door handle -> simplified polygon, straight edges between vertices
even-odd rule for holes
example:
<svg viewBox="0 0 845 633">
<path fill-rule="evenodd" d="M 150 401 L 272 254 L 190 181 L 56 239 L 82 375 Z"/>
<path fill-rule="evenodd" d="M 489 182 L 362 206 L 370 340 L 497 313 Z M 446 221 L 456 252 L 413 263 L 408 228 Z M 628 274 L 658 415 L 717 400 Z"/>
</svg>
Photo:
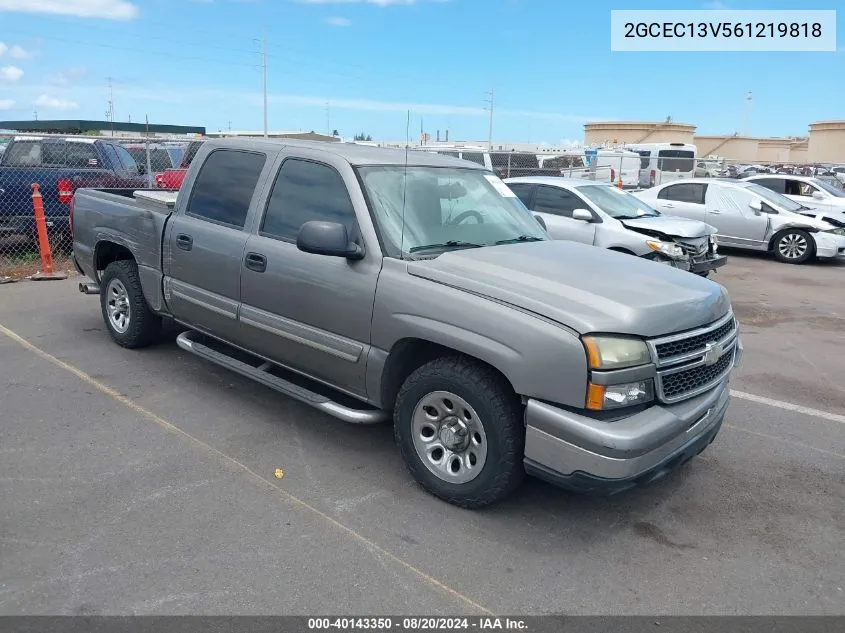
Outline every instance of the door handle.
<svg viewBox="0 0 845 633">
<path fill-rule="evenodd" d="M 179 249 L 186 251 L 190 251 L 192 248 L 192 244 L 193 242 L 192 237 L 186 234 L 178 234 L 176 237 L 176 244 Z"/>
<path fill-rule="evenodd" d="M 715 214 L 721 214 L 721 211 L 719 210 L 711 210 L 710 213 Z"/>
<path fill-rule="evenodd" d="M 674 205 L 667 203 L 665 203 L 661 205 L 663 206 L 661 207 L 666 208 L 674 208 Z"/>
<path fill-rule="evenodd" d="M 245 259 L 245 265 L 247 268 L 256 272 L 262 273 L 266 271 L 267 263 L 266 257 L 261 254 L 251 252 L 246 254 Z"/>
</svg>

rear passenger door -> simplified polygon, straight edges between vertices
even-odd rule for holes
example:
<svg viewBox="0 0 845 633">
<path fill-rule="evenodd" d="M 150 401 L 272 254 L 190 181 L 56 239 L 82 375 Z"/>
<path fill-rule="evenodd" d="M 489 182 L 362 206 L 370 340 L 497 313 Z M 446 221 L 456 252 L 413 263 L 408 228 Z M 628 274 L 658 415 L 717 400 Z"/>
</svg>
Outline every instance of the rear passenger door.
<svg viewBox="0 0 845 633">
<path fill-rule="evenodd" d="M 170 219 L 164 244 L 165 296 L 173 315 L 183 323 L 238 343 L 237 317 L 240 298 L 240 275 L 247 235 L 244 229 L 253 203 L 261 194 L 255 190 L 259 182 L 265 183 L 269 169 L 266 154 L 256 152 L 230 149 L 216 149 L 208 155 L 193 183 L 188 183 L 190 195 L 184 206 Z"/>
<path fill-rule="evenodd" d="M 365 395 L 366 361 L 370 345 L 370 330 L 377 280 L 382 263 L 377 244 L 363 244 L 349 190 L 359 188 L 353 169 L 343 161 L 326 158 L 324 153 L 311 155 L 304 151 L 283 159 L 254 234 L 247 241 L 242 269 L 241 296 L 241 319 L 249 348 L 259 350 L 280 364 L 353 393 Z M 355 261 L 299 251 L 296 243 L 300 228 L 307 221 L 330 221 L 344 224 L 351 239 L 365 248 L 365 258 Z"/>
<path fill-rule="evenodd" d="M 679 183 L 666 186 L 658 192 L 656 207 L 663 213 L 706 222 L 706 214 L 705 199 L 707 184 L 703 183 Z"/>
</svg>

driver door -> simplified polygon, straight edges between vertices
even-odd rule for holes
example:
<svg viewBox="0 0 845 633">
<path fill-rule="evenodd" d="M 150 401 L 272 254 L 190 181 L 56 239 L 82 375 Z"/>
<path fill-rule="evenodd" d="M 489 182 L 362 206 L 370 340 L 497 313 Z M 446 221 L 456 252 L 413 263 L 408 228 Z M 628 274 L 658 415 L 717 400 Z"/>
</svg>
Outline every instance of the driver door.
<svg viewBox="0 0 845 633">
<path fill-rule="evenodd" d="M 588 203 L 574 193 L 566 189 L 547 185 L 538 185 L 532 201 L 532 211 L 544 218 L 547 227 L 547 231 L 553 239 L 569 240 L 593 245 L 595 240 L 595 223 L 572 218 L 573 211 L 580 208 L 588 210 L 596 218 Z"/>
</svg>

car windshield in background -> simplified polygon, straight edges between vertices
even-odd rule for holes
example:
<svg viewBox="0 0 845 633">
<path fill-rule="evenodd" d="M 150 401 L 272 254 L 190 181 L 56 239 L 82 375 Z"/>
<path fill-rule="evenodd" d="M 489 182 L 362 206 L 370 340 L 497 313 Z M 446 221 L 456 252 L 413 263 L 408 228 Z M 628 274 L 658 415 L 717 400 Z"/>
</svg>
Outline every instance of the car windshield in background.
<svg viewBox="0 0 845 633">
<path fill-rule="evenodd" d="M 605 185 L 584 185 L 577 188 L 578 193 L 586 198 L 607 214 L 616 219 L 633 219 L 641 217 L 658 217 L 660 213 L 638 198 L 613 186 Z"/>
<path fill-rule="evenodd" d="M 829 193 L 833 196 L 839 198 L 845 198 L 845 191 L 838 189 L 826 182 L 817 179 L 813 179 L 813 184 L 817 186 L 825 191 Z"/>
<path fill-rule="evenodd" d="M 752 182 L 747 184 L 747 189 L 762 198 L 767 202 L 781 209 L 792 212 L 801 212 L 805 207 L 799 203 L 794 201 L 789 198 L 760 185 Z"/>
<path fill-rule="evenodd" d="M 159 148 L 149 149 L 150 159 L 150 164 L 153 171 L 161 171 L 173 167 L 171 156 L 167 150 Z M 127 148 L 135 161 L 139 165 L 146 166 L 146 152 L 145 148 Z"/>
<path fill-rule="evenodd" d="M 390 166 L 366 166 L 357 168 L 360 175 L 380 233 L 390 256 L 405 257 L 413 252 L 423 255 L 472 246 L 488 246 L 505 241 L 545 240 L 549 239 L 531 213 L 497 177 L 483 171 L 446 168 Z"/>
<path fill-rule="evenodd" d="M 693 151 L 685 150 L 660 150 L 658 153 L 658 168 L 663 171 L 674 172 L 689 172 L 694 170 L 695 162 L 695 155 Z"/>
</svg>

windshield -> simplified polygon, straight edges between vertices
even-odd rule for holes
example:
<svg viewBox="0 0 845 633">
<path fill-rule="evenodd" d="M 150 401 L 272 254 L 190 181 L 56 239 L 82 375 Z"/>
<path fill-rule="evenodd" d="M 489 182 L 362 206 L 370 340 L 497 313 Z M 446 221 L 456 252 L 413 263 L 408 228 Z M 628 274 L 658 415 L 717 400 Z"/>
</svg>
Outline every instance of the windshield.
<svg viewBox="0 0 845 633">
<path fill-rule="evenodd" d="M 486 171 L 393 165 L 358 167 L 359 173 L 381 236 L 390 257 L 403 257 L 429 246 L 441 245 L 426 254 L 471 245 L 489 246 L 504 241 L 526 239 L 547 240 L 548 236 L 530 212 L 500 179 Z"/>
<path fill-rule="evenodd" d="M 689 172 L 693 171 L 695 164 L 695 152 L 688 150 L 660 150 L 658 153 L 658 169 L 669 172 Z"/>
<path fill-rule="evenodd" d="M 843 191 L 834 187 L 828 183 L 817 179 L 813 179 L 813 184 L 824 190 L 829 193 L 833 196 L 839 198 L 845 198 L 845 191 Z"/>
<path fill-rule="evenodd" d="M 638 198 L 615 187 L 604 185 L 577 186 L 577 191 L 604 212 L 614 218 L 619 219 L 632 219 L 640 217 L 654 217 L 661 214 Z"/>
<path fill-rule="evenodd" d="M 799 213 L 805 206 L 767 188 L 752 182 L 747 184 L 746 189 L 762 198 L 768 203 L 775 206 L 780 209 L 792 212 Z"/>
</svg>

